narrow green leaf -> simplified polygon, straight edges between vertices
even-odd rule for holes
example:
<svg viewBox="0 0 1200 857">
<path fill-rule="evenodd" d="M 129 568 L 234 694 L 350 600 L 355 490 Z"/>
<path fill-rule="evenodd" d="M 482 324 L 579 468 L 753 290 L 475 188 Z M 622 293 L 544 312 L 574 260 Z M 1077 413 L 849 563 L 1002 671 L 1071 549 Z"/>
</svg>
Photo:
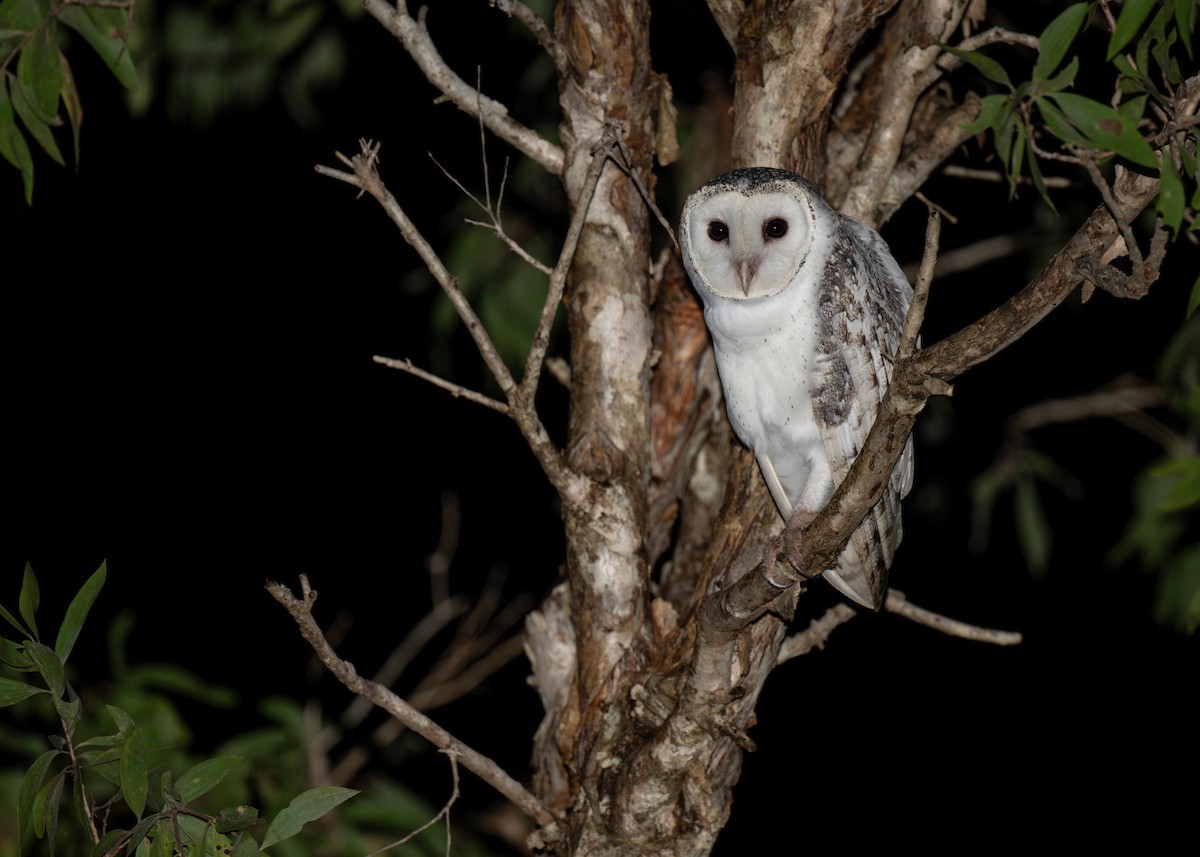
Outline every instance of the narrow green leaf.
<svg viewBox="0 0 1200 857">
<path fill-rule="evenodd" d="M 43 838 L 47 831 L 47 821 L 52 817 L 57 822 L 57 805 L 61 799 L 62 787 L 66 773 L 66 769 L 62 769 L 48 780 L 39 791 L 34 800 L 31 812 L 34 833 L 37 838 Z"/>
<path fill-rule="evenodd" d="M 1016 137 L 1012 148 L 1011 159 L 1009 166 L 1010 198 L 1015 197 L 1018 180 L 1021 174 L 1024 162 L 1024 156 L 1027 140 L 1027 133 L 1025 123 L 1021 121 L 1016 123 Z"/>
<path fill-rule="evenodd" d="M 1177 235 L 1182 222 L 1186 204 L 1186 192 L 1182 181 L 1175 168 L 1173 161 L 1168 151 L 1162 159 L 1160 174 L 1160 188 L 1156 208 L 1162 218 L 1163 222 L 1171 231 L 1173 236 Z"/>
<path fill-rule="evenodd" d="M 55 699 L 61 698 L 65 689 L 65 678 L 62 663 L 52 649 L 39 642 L 31 641 L 26 644 L 26 650 L 33 661 L 35 666 L 50 690 Z"/>
<path fill-rule="evenodd" d="M 90 853 L 92 857 L 108 857 L 113 846 L 126 832 L 124 829 L 111 829 L 101 837 L 99 841 L 92 849 Z"/>
<path fill-rule="evenodd" d="M 106 705 L 106 709 L 121 733 L 136 727 L 136 723 L 130 714 L 122 709 L 112 705 Z"/>
<path fill-rule="evenodd" d="M 89 6 L 85 7 L 72 5 L 62 10 L 58 17 L 59 21 L 75 30 L 93 47 L 120 82 L 131 91 L 136 91 L 138 87 L 137 73 L 125 41 L 121 36 L 122 28 L 127 25 L 127 19 L 117 10 Z"/>
<path fill-rule="evenodd" d="M 41 114 L 51 116 L 56 113 L 61 83 L 61 67 L 58 57 L 58 43 L 56 26 L 53 19 L 49 19 L 33 33 L 23 48 L 17 64 L 17 77 L 22 84 L 29 89 L 36 107 Z"/>
<path fill-rule="evenodd" d="M 150 857 L 170 857 L 174 852 L 174 840 L 173 831 L 169 823 L 161 820 L 156 829 L 150 853 Z"/>
<path fill-rule="evenodd" d="M 132 829 L 128 846 L 126 850 L 127 855 L 131 849 L 145 847 L 147 852 L 149 849 L 145 842 L 145 838 L 153 827 L 158 824 L 161 818 L 156 814 L 143 819 Z"/>
<path fill-rule="evenodd" d="M 33 138 L 50 157 L 60 165 L 66 165 L 56 142 L 49 124 L 41 117 L 28 99 L 25 87 L 18 85 L 12 89 L 11 94 L 13 106 L 17 114 Z"/>
<path fill-rule="evenodd" d="M 1039 54 L 1032 73 L 1032 78 L 1035 86 L 1045 82 L 1058 67 L 1086 21 L 1090 13 L 1090 6 L 1086 3 L 1075 3 L 1057 16 L 1043 31 L 1039 37 Z"/>
<path fill-rule="evenodd" d="M 981 98 L 980 113 L 974 122 L 962 126 L 963 130 L 972 134 L 976 134 L 987 128 L 995 129 L 998 125 L 1005 110 L 1011 108 L 1009 96 L 1002 94 L 993 94 Z"/>
<path fill-rule="evenodd" d="M 1136 125 L 1126 120 L 1120 113 L 1104 104 L 1073 93 L 1061 92 L 1047 95 L 1063 112 L 1073 125 L 1083 136 L 1088 146 L 1113 152 L 1142 166 L 1157 167 L 1158 161 L 1146 140 L 1138 133 Z"/>
<path fill-rule="evenodd" d="M 1048 566 L 1051 542 L 1051 534 L 1032 478 L 1019 478 L 1015 485 L 1014 500 L 1015 523 L 1019 543 L 1031 572 L 1036 577 L 1043 576 Z"/>
<path fill-rule="evenodd" d="M 61 753 L 57 750 L 48 750 L 37 758 L 23 776 L 19 787 L 17 806 L 18 841 L 22 840 L 32 829 L 33 820 L 32 813 L 34 804 L 41 789 L 51 763 Z"/>
<path fill-rule="evenodd" d="M 1192 34 L 1194 29 L 1198 9 L 1200 9 L 1200 4 L 1190 0 L 1178 0 L 1175 5 L 1175 11 L 1176 25 L 1182 42 L 1189 57 L 1193 56 Z"/>
<path fill-rule="evenodd" d="M 1079 57 L 1075 55 L 1065 68 L 1051 78 L 1042 83 L 1040 89 L 1044 92 L 1052 92 L 1059 91 L 1068 87 L 1073 83 L 1079 68 Z"/>
<path fill-rule="evenodd" d="M 231 856 L 229 857 L 258 857 L 261 853 L 257 842 L 249 834 L 243 834 L 239 840 Z"/>
<path fill-rule="evenodd" d="M 55 651 L 64 662 L 68 659 L 86 618 L 106 580 L 106 562 L 103 562 L 84 584 L 69 605 L 55 642 Z"/>
<path fill-rule="evenodd" d="M 323 816 L 337 806 L 357 794 L 357 790 L 332 786 L 326 786 L 308 790 L 297 796 L 275 818 L 265 834 L 261 848 L 266 849 L 277 843 L 295 836 L 305 824 Z"/>
<path fill-rule="evenodd" d="M 1132 124 L 1136 126 L 1144 116 L 1146 111 L 1147 94 L 1140 94 L 1123 102 L 1119 105 L 1118 110 L 1122 117 Z"/>
<path fill-rule="evenodd" d="M 32 631 L 34 639 L 40 639 L 35 619 L 37 610 L 40 604 L 40 590 L 36 578 L 28 561 L 24 568 L 23 582 L 19 597 L 19 613 Z"/>
<path fill-rule="evenodd" d="M 1086 139 L 1074 126 L 1062 111 L 1057 108 L 1048 98 L 1040 97 L 1035 99 L 1034 103 L 1038 110 L 1039 114 L 1053 135 L 1063 142 L 1086 145 Z"/>
<path fill-rule="evenodd" d="M 148 788 L 148 776 L 144 743 L 142 732 L 138 726 L 124 732 L 124 740 L 121 747 L 120 772 L 121 790 L 127 805 L 137 818 L 141 817 L 145 807 Z"/>
<path fill-rule="evenodd" d="M 1200 454 L 1175 460 L 1153 469 L 1152 474 L 1157 478 L 1172 477 L 1159 507 L 1162 512 L 1174 512 L 1200 505 Z"/>
<path fill-rule="evenodd" d="M 1200 306 L 1200 277 L 1199 275 L 1193 285 L 1189 299 L 1187 308 L 1185 318 L 1190 318 Z"/>
<path fill-rule="evenodd" d="M 1013 86 L 1010 79 L 1005 70 L 998 62 L 981 53 L 973 51 L 966 51 L 944 44 L 940 46 L 947 52 L 962 59 L 970 64 L 983 74 L 988 79 L 1005 86 L 1011 90 Z"/>
<path fill-rule="evenodd" d="M 187 804 L 212 789 L 235 767 L 243 760 L 239 757 L 231 756 L 223 756 L 203 761 L 194 766 L 176 780 L 176 789 L 181 803 Z"/>
<path fill-rule="evenodd" d="M 79 166 L 80 152 L 80 130 L 83 117 L 82 105 L 75 82 L 73 73 L 65 55 L 60 53 L 60 58 L 63 74 L 63 80 L 61 96 L 72 130 L 76 170 Z"/>
<path fill-rule="evenodd" d="M 38 693 L 45 692 L 41 689 L 16 680 L 0 677 L 0 707 L 6 707 L 20 702 Z"/>
<path fill-rule="evenodd" d="M 1109 42 L 1106 59 L 1110 60 L 1136 36 L 1145 19 L 1157 4 L 1157 0 L 1126 0 L 1122 7 L 1117 23 Z M 1139 64 L 1143 69 L 1145 64 Z"/>
<path fill-rule="evenodd" d="M 0 636 L 0 662 L 23 671 L 32 670 L 33 666 L 23 647 L 16 642 Z"/>
<path fill-rule="evenodd" d="M 58 828 L 58 820 L 66 778 L 66 771 L 62 770 L 55 778 L 53 786 L 46 798 L 44 822 L 49 853 L 54 855 Z"/>
</svg>

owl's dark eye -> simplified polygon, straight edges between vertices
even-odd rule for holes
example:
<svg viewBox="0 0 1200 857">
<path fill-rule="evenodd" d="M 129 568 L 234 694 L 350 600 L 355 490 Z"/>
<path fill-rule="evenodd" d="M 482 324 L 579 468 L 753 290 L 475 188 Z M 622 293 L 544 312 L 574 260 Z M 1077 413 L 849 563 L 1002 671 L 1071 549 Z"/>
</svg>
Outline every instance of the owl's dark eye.
<svg viewBox="0 0 1200 857">
<path fill-rule="evenodd" d="M 763 227 L 763 236 L 765 240 L 777 239 L 783 237 L 788 232 L 788 225 L 787 221 L 781 218 L 772 218 L 764 222 Z"/>
<path fill-rule="evenodd" d="M 709 223 L 707 231 L 708 237 L 715 242 L 722 242 L 728 239 L 729 235 L 729 231 L 728 227 L 725 223 L 718 220 L 714 220 Z"/>
</svg>

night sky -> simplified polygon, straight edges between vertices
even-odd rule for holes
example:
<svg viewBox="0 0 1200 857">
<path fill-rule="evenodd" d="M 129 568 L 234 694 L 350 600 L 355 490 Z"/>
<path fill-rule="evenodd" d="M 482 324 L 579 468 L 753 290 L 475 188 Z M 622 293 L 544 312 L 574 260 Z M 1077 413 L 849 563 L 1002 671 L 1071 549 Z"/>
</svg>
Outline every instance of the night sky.
<svg viewBox="0 0 1200 857">
<path fill-rule="evenodd" d="M 428 159 L 427 150 L 473 182 L 479 167 L 475 125 L 451 106 L 431 104 L 433 92 L 387 35 L 366 18 L 349 29 L 354 46 L 344 84 L 321 97 L 322 125 L 302 130 L 273 99 L 254 111 L 234 111 L 204 130 L 169 124 L 161 105 L 137 120 L 123 110 L 116 84 L 93 66 L 80 75 L 86 116 L 80 172 L 38 158 L 34 207 L 25 207 L 17 172 L 0 164 L 4 258 L 2 306 L 8 524 L 3 528 L 0 603 L 14 605 L 25 560 L 39 573 L 46 617 L 56 619 L 77 586 L 107 557 L 110 580 L 88 627 L 96 670 L 105 619 L 127 605 L 137 612 L 136 659 L 176 659 L 204 677 L 254 693 L 323 694 L 336 710 L 347 695 L 326 678 L 315 689 L 305 676 L 307 653 L 290 620 L 263 590 L 263 581 L 309 575 L 321 595 L 319 617 L 353 616 L 344 651 L 365 673 L 430 605 L 424 559 L 437 547 L 442 492 L 451 491 L 461 505 L 462 537 L 451 571 L 452 589 L 473 595 L 489 573 L 505 573 L 505 594 L 542 596 L 557 580 L 563 540 L 552 493 L 507 419 L 370 361 L 378 353 L 428 364 L 433 281 L 417 292 L 409 285 L 419 264 L 374 201 L 312 171 L 366 137 L 383 141 L 381 175 L 436 245 L 458 227 L 449 214 L 458 193 Z M 996 459 L 1008 414 L 1032 402 L 1086 392 L 1126 371 L 1150 378 L 1165 338 L 1178 329 L 1196 262 L 1194 248 L 1140 304 L 1073 297 L 1020 343 L 959 380 L 953 400 L 935 401 L 917 429 L 916 482 L 891 583 L 919 604 L 980 625 L 1022 631 L 1025 645 L 1005 650 L 949 638 L 888 615 L 859 618 L 835 634 L 827 649 L 781 667 L 766 687 L 726 843 L 799 812 L 812 830 L 858 842 L 902 820 L 913 839 L 1013 837 L 1061 804 L 1129 807 L 1110 823 L 1139 826 L 1152 793 L 1163 813 L 1143 844 L 1170 832 L 1177 793 L 1162 778 L 1195 766 L 1197 645 L 1156 627 L 1151 618 L 1152 578 L 1104 563 L 1129 514 L 1132 476 L 1157 453 L 1142 436 L 1104 420 L 1047 429 L 1036 440 L 1079 484 L 1074 497 L 1042 492 L 1055 530 L 1050 572 L 1031 579 L 1016 548 L 1010 503 L 1001 503 L 983 556 L 968 551 L 969 481 Z M 520 659 L 469 700 L 438 715 L 451 730 L 522 777 L 539 708 Z M 1029 261 L 1013 258 L 935 285 L 924 337 L 932 343 L 999 302 L 1029 278 Z M 943 230 L 946 247 L 987 235 L 1003 211 L 1036 231 L 1048 221 L 1031 197 L 1006 210 L 1006 189 L 937 180 L 929 190 L 963 220 Z M 492 91 L 504 98 L 518 88 L 503 48 L 481 36 L 446 49 L 465 77 L 479 55 Z M 665 49 L 655 67 L 670 74 L 680 100 L 697 99 L 704 56 Z M 884 231 L 902 263 L 916 259 L 924 213 L 910 205 Z M 456 380 L 481 389 L 483 370 L 456 337 Z M 668 168 L 659 202 L 672 219 L 678 212 L 678 170 Z M 831 593 L 814 591 L 802 619 L 835 602 Z M 472 780 L 468 797 L 486 803 L 486 789 Z M 478 717 L 480 702 L 512 722 Z M 1094 807 L 1072 823 L 1098 824 Z"/>
</svg>

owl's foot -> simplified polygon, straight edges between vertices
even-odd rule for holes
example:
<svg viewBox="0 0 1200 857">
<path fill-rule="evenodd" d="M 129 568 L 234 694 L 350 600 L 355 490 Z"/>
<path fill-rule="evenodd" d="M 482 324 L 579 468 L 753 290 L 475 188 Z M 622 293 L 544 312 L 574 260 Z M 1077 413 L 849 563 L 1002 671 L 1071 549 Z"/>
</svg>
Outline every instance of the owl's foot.
<svg viewBox="0 0 1200 857">
<path fill-rule="evenodd" d="M 773 539 L 762 561 L 762 574 L 769 583 L 777 588 L 784 589 L 794 585 L 800 577 L 805 580 L 812 580 L 816 578 L 788 561 L 788 557 L 798 551 L 801 534 L 811 521 L 815 518 L 815 514 L 798 508 L 793 513 L 783 531 Z"/>
</svg>

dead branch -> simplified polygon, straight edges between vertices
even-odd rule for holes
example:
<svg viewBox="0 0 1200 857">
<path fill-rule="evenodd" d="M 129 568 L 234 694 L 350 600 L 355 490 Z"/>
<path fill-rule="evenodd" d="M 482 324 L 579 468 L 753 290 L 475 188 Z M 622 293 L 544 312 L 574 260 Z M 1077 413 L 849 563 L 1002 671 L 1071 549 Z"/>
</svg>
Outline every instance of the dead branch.
<svg viewBox="0 0 1200 857">
<path fill-rule="evenodd" d="M 289 612 L 303 636 L 330 672 L 352 692 L 367 699 L 387 712 L 442 751 L 454 754 L 464 765 L 523 811 L 542 828 L 542 836 L 549 842 L 557 837 L 557 822 L 548 810 L 518 782 L 501 769 L 494 761 L 463 743 L 387 688 L 361 677 L 351 664 L 341 659 L 327 642 L 312 614 L 318 593 L 311 589 L 306 575 L 300 575 L 302 598 L 297 598 L 288 587 L 270 580 L 266 585 L 268 592 Z"/>
<path fill-rule="evenodd" d="M 984 628 L 949 618 L 920 607 L 909 601 L 903 593 L 893 588 L 888 591 L 885 606 L 887 611 L 951 636 L 1002 646 L 1019 645 L 1022 641 L 1022 634 L 1015 632 L 1010 632 Z"/>
<path fill-rule="evenodd" d="M 509 414 L 509 406 L 486 395 L 469 389 L 415 366 L 410 359 L 399 360 L 375 354 L 372 359 L 375 363 L 411 374 L 447 391 L 456 398 L 460 397 L 489 408 L 503 414 Z"/>
<path fill-rule="evenodd" d="M 374 197 L 399 229 L 406 242 L 415 249 L 450 301 L 473 339 L 480 354 L 508 400 L 507 413 L 515 422 L 552 485 L 563 495 L 580 491 L 579 480 L 567 467 L 561 453 L 551 440 L 537 414 L 532 396 L 524 395 L 509 371 L 481 321 L 460 289 L 457 281 L 384 184 L 377 170 L 379 145 L 360 140 L 362 151 L 350 159 L 338 152 L 338 158 L 353 169 L 352 174 L 317 164 L 316 172 L 359 188 Z M 439 380 L 438 385 L 464 396 L 468 392 L 450 382 Z M 472 394 L 472 399 L 478 402 L 482 394 Z M 488 406 L 499 410 L 497 402 Z"/>
</svg>

